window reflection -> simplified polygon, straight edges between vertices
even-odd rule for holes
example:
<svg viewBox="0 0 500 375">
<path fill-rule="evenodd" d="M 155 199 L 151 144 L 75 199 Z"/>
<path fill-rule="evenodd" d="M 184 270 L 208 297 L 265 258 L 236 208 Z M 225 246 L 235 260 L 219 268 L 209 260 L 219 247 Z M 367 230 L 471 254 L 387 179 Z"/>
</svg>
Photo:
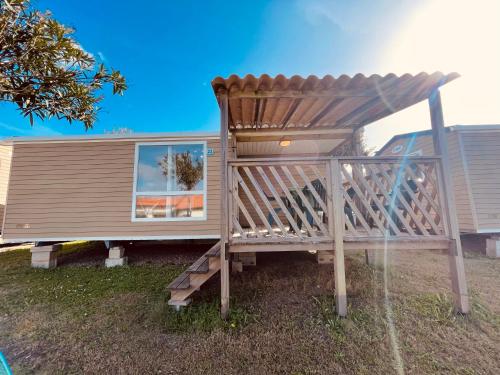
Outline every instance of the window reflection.
<svg viewBox="0 0 500 375">
<path fill-rule="evenodd" d="M 135 218 L 143 219 L 194 218 L 204 218 L 204 188 L 205 184 L 204 167 L 204 144 L 184 144 L 156 145 L 139 145 L 138 150 L 138 156 L 136 168 L 136 179 Z"/>
</svg>

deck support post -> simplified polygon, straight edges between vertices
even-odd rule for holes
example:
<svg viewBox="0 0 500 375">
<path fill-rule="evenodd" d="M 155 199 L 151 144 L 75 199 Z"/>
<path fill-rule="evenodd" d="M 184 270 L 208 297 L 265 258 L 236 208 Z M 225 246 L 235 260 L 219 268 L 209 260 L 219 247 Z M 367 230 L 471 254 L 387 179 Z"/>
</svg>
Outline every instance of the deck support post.
<svg viewBox="0 0 500 375">
<path fill-rule="evenodd" d="M 453 186 L 451 175 L 451 168 L 448 150 L 448 144 L 444 126 L 444 122 L 441 99 L 439 90 L 434 90 L 428 98 L 430 112 L 434 149 L 435 155 L 441 156 L 441 160 L 438 178 L 442 186 L 444 193 L 444 202 L 442 202 L 444 214 L 448 217 L 447 224 L 448 234 L 451 239 L 449 249 L 449 259 L 450 273 L 454 298 L 455 309 L 459 312 L 465 314 L 469 312 L 469 301 L 462 250 L 458 223 L 458 219 L 456 214 L 455 201 Z"/>
<path fill-rule="evenodd" d="M 487 239 L 486 240 L 486 253 L 487 257 L 494 258 L 500 258 L 500 236 L 496 235 L 494 235 Z"/>
<path fill-rule="evenodd" d="M 365 261 L 366 265 L 373 265 L 375 262 L 374 258 L 375 254 L 375 251 L 368 249 L 366 249 L 364 250 L 365 254 Z"/>
<path fill-rule="evenodd" d="M 339 316 L 344 317 L 347 315 L 347 298 L 346 291 L 345 268 L 344 245 L 344 227 L 343 216 L 344 212 L 343 193 L 343 187 L 341 177 L 340 165 L 338 160 L 331 160 L 331 178 L 333 189 L 332 188 L 333 218 L 333 234 L 335 246 L 334 275 L 335 274 L 336 307 L 336 311 Z"/>
<path fill-rule="evenodd" d="M 228 241 L 229 237 L 229 217 L 233 214 L 228 212 L 228 194 L 229 190 L 228 179 L 228 128 L 228 99 L 227 94 L 219 96 L 219 104 L 221 113 L 220 122 L 221 161 L 221 211 L 220 215 L 221 233 L 220 267 L 221 283 L 221 318 L 226 319 L 229 313 L 229 286 L 230 266 L 229 262 L 230 258 Z"/>
</svg>

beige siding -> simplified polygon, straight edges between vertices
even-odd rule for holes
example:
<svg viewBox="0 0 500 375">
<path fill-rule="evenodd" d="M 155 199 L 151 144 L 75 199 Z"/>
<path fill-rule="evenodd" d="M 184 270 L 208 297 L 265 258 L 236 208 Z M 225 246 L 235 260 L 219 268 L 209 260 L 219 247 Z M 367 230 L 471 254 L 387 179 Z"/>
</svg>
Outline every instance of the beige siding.
<svg viewBox="0 0 500 375">
<path fill-rule="evenodd" d="M 458 132 L 447 132 L 451 166 L 452 168 L 452 177 L 455 189 L 455 193 L 456 207 L 460 230 L 463 232 L 474 232 L 475 228 L 470 192 L 467 185 L 467 181 L 460 151 Z M 434 151 L 432 137 L 429 133 L 423 135 L 419 135 L 414 138 L 404 138 L 397 140 L 387 147 L 382 154 L 387 156 L 417 153 L 423 156 L 429 156 L 434 155 Z M 394 147 L 402 145 L 402 149 L 399 151 Z"/>
<path fill-rule="evenodd" d="M 0 226 L 0 230 L 3 229 L 3 221 L 6 201 L 8 185 L 10 168 L 12 153 L 12 145 L 4 144 L 0 144 L 0 223 L 2 223 L 2 226 Z"/>
<path fill-rule="evenodd" d="M 85 238 L 178 237 L 218 236 L 220 232 L 220 142 L 215 139 L 209 139 L 206 146 L 214 150 L 214 155 L 208 157 L 207 174 L 207 220 L 167 222 L 131 222 L 135 150 L 135 141 L 129 140 L 89 142 L 37 143 L 16 143 L 9 188 L 4 235 L 5 239 Z M 165 139 L 159 138 L 151 141 L 160 142 Z"/>
<path fill-rule="evenodd" d="M 500 132 L 488 131 L 464 132 L 461 133 L 465 159 L 466 160 L 472 193 L 476 211 L 479 231 L 496 231 L 500 230 Z"/>
</svg>

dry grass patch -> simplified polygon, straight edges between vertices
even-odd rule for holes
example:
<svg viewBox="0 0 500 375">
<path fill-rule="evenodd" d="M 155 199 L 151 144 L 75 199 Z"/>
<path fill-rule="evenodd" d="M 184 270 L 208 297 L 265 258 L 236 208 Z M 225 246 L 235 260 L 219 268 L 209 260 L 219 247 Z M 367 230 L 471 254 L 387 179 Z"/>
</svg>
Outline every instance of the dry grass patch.
<svg viewBox="0 0 500 375">
<path fill-rule="evenodd" d="M 131 266 L 106 270 L 102 264 L 105 256 L 99 246 L 79 243 L 77 250 L 68 248 L 61 267 L 51 271 L 29 269 L 29 252 L 21 251 L 0 254 L 0 294 L 5 302 L 0 305 L 0 350 L 4 351 L 17 373 L 98 373 L 253 374 L 257 373 L 276 374 L 381 374 L 394 373 L 395 357 L 389 334 L 391 327 L 387 315 L 387 300 L 393 312 L 395 334 L 406 373 L 494 374 L 500 366 L 497 354 L 499 345 L 499 317 L 491 291 L 500 288 L 490 276 L 487 288 L 482 288 L 484 274 L 480 278 L 470 277 L 473 286 L 472 315 L 465 317 L 455 315 L 448 292 L 446 256 L 429 253 L 394 255 L 387 273 L 390 295 L 384 296 L 384 270 L 364 265 L 362 255 L 350 255 L 347 262 L 347 280 L 349 303 L 349 318 L 340 320 L 335 314 L 333 266 L 316 264 L 314 256 L 304 253 L 259 255 L 257 267 L 247 269 L 241 274 L 231 276 L 231 319 L 226 322 L 219 319 L 219 279 L 213 278 L 196 296 L 193 304 L 178 314 L 167 306 L 168 294 L 164 287 L 187 265 L 190 258 L 175 253 L 171 259 L 166 252 L 152 262 L 153 251 L 141 258 L 140 250 L 129 252 Z M 480 257 L 466 259 L 468 270 L 476 273 L 491 266 Z"/>
</svg>

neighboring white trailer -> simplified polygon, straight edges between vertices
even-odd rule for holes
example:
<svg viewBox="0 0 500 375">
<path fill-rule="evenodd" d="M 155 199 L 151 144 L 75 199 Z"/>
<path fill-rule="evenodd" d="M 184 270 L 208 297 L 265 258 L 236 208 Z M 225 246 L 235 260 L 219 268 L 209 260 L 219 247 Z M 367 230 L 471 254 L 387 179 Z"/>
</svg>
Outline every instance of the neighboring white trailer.
<svg viewBox="0 0 500 375">
<path fill-rule="evenodd" d="M 500 257 L 500 125 L 458 125 L 446 128 L 447 132 L 453 179 L 455 190 L 457 214 L 461 233 L 491 234 L 491 238 L 487 240 L 487 254 L 496 257 Z M 379 150 L 378 155 L 392 156 L 397 155 L 419 155 L 428 156 L 433 154 L 432 137 L 431 130 L 397 135 Z"/>
</svg>

